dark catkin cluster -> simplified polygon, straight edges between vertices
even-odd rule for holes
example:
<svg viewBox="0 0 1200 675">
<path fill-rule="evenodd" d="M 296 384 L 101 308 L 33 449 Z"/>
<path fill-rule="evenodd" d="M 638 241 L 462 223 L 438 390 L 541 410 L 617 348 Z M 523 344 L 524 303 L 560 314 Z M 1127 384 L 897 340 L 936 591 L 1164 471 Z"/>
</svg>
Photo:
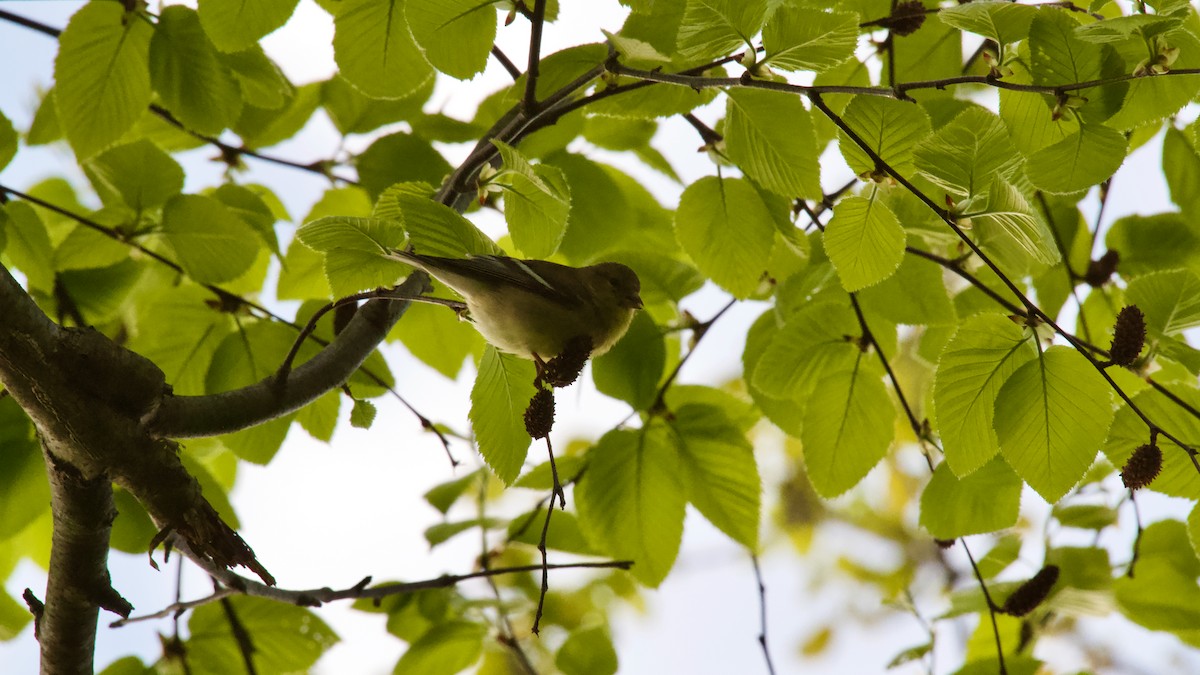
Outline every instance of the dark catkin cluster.
<svg viewBox="0 0 1200 675">
<path fill-rule="evenodd" d="M 1055 565 L 1046 565 L 1033 577 L 1017 588 L 1005 601 L 1000 611 L 1011 616 L 1021 617 L 1030 613 L 1046 599 L 1059 577 L 1059 568 Z"/>
<path fill-rule="evenodd" d="M 1147 487 L 1159 474 L 1162 468 L 1163 456 L 1161 451 L 1156 445 L 1145 444 L 1136 448 L 1121 470 L 1122 481 L 1126 488 L 1135 490 Z"/>
<path fill-rule="evenodd" d="M 541 380 L 555 388 L 562 388 L 574 383 L 578 378 L 591 354 L 593 345 L 591 339 L 585 335 L 579 335 L 568 341 L 563 351 L 558 355 L 547 362 L 542 370 Z"/>
<path fill-rule="evenodd" d="M 919 0 L 911 0 L 904 2 L 898 3 L 888 21 L 888 26 L 894 36 L 903 37 L 915 33 L 923 24 L 928 14 L 924 3 Z"/>
<path fill-rule="evenodd" d="M 1090 262 L 1084 276 L 1084 281 L 1092 287 L 1100 287 L 1107 283 L 1116 270 L 1119 260 L 1119 255 L 1117 251 L 1113 250 L 1108 250 L 1098 259 Z"/>
<path fill-rule="evenodd" d="M 548 389 L 539 389 L 532 399 L 524 414 L 524 420 L 527 433 L 534 439 L 540 439 L 548 436 L 553 426 L 555 405 L 553 391 Z"/>
<path fill-rule="evenodd" d="M 935 539 L 935 544 L 940 548 L 944 550 L 953 547 L 956 541 L 955 539 Z"/>
<path fill-rule="evenodd" d="M 1128 366 L 1133 364 L 1143 348 L 1146 336 L 1146 327 L 1144 315 L 1136 305 L 1125 306 L 1119 313 L 1114 328 L 1113 338 L 1109 352 L 1111 362 L 1116 365 L 1123 366 Z"/>
</svg>

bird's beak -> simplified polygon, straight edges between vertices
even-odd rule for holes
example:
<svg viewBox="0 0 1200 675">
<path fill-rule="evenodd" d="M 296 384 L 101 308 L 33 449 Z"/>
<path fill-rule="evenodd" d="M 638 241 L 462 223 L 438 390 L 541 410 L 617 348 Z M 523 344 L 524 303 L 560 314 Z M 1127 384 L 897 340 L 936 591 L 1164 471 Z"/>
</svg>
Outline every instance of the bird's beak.
<svg viewBox="0 0 1200 675">
<path fill-rule="evenodd" d="M 638 294 L 633 294 L 627 298 L 628 306 L 634 309 L 642 309 L 644 305 L 642 300 Z"/>
</svg>

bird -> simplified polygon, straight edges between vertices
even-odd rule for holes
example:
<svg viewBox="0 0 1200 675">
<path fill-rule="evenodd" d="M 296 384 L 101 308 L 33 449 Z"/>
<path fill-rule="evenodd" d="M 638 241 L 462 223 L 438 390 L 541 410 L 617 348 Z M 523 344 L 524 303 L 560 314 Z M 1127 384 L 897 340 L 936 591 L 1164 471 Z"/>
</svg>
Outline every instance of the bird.
<svg viewBox="0 0 1200 675">
<path fill-rule="evenodd" d="M 591 356 L 603 355 L 627 332 L 637 310 L 643 308 L 638 275 L 622 263 L 604 262 L 584 267 L 574 267 L 541 260 L 526 260 L 498 255 L 474 255 L 463 258 L 446 258 L 394 249 L 388 256 L 424 271 L 454 291 L 464 299 L 468 316 L 484 339 L 501 351 L 534 361 L 540 366 L 564 352 L 572 342 L 587 338 Z"/>
</svg>

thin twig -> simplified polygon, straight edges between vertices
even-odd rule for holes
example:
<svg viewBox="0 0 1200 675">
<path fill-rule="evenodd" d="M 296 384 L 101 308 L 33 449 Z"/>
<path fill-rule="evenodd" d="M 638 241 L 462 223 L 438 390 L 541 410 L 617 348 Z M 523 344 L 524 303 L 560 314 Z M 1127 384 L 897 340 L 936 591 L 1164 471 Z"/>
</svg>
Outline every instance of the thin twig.
<svg viewBox="0 0 1200 675">
<path fill-rule="evenodd" d="M 751 558 L 756 579 L 758 591 L 760 608 L 760 631 L 758 639 L 766 664 L 767 672 L 771 675 L 775 675 L 775 670 L 768 645 L 767 612 L 766 590 L 757 554 L 752 554 Z"/>
<path fill-rule="evenodd" d="M 535 0 L 531 24 L 531 31 L 528 55 L 528 64 L 526 72 L 526 80 L 523 101 L 523 108 L 526 113 L 532 115 L 537 109 L 536 89 L 540 73 L 540 55 L 542 36 L 545 20 L 546 0 Z"/>
<path fill-rule="evenodd" d="M 514 81 L 518 79 L 522 73 L 516 66 L 497 45 L 493 45 L 491 52 L 492 55 L 510 75 Z"/>
<path fill-rule="evenodd" d="M 253 655 L 256 650 L 252 637 L 237 615 L 230 598 L 221 598 L 220 603 L 230 627 L 232 635 L 240 653 L 247 675 L 257 675 L 257 670 L 254 663 Z"/>
<path fill-rule="evenodd" d="M 961 537 L 960 541 L 969 560 L 974 574 L 978 582 L 985 599 L 988 609 L 993 631 L 996 646 L 999 669 L 999 675 L 1007 675 L 1003 649 L 996 615 L 999 607 L 993 600 L 976 562 L 968 547 L 965 537 Z"/>
<path fill-rule="evenodd" d="M 537 675 L 535 668 L 520 644 L 504 606 L 504 602 L 498 585 L 494 577 L 487 577 L 486 582 L 491 589 L 496 602 L 496 609 L 500 626 L 500 634 L 498 641 L 510 649 L 528 675 Z M 478 506 L 478 518 L 481 523 L 486 522 L 487 514 L 487 491 L 489 479 L 488 471 L 480 471 Z M 489 570 L 491 556 L 487 535 L 487 527 L 480 526 L 481 553 L 479 558 L 481 570 Z"/>
<path fill-rule="evenodd" d="M 549 589 L 548 574 L 550 567 L 547 558 L 547 537 L 553 511 L 553 500 L 547 506 L 547 511 L 538 546 L 538 550 L 541 556 L 541 584 L 538 602 L 532 627 L 532 632 L 536 635 L 540 635 L 540 621 L 543 615 L 545 599 Z"/>
</svg>

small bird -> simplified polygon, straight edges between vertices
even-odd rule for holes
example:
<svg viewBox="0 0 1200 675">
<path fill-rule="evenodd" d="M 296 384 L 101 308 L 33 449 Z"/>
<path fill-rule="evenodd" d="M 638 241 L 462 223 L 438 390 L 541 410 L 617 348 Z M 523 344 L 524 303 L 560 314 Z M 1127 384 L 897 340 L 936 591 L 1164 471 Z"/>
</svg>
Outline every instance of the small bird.
<svg viewBox="0 0 1200 675">
<path fill-rule="evenodd" d="M 578 268 L 540 260 L 523 260 L 494 255 L 472 256 L 461 259 L 430 256 L 402 251 L 392 251 L 390 257 L 425 271 L 463 297 L 469 314 L 477 329 L 488 342 L 502 351 L 535 361 L 540 365 L 562 353 L 570 341 L 585 337 L 590 340 L 592 357 L 606 353 L 627 331 L 637 310 L 642 308 L 639 279 L 633 270 L 621 263 L 609 262 Z"/>
</svg>

